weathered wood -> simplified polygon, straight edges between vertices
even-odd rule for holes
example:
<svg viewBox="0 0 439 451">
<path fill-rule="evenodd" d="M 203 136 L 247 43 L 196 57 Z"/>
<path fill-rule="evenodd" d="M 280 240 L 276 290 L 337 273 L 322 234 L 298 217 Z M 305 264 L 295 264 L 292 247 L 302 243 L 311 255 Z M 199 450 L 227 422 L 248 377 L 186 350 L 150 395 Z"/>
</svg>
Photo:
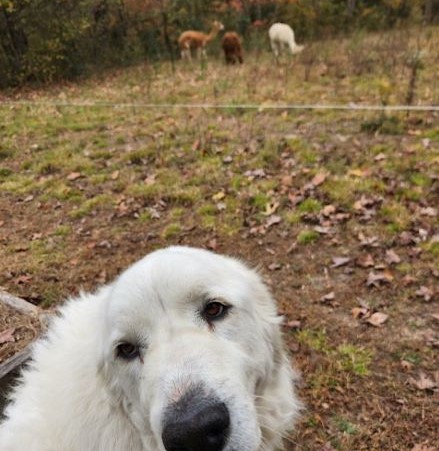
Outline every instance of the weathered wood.
<svg viewBox="0 0 439 451">
<path fill-rule="evenodd" d="M 0 365 L 0 418 L 7 403 L 7 395 L 20 372 L 20 370 L 24 363 L 30 358 L 33 342 L 31 342 L 23 349 L 2 363 Z M 26 301 L 0 289 L 0 302 L 21 313 L 28 316 L 37 317 L 42 324 L 42 325 L 47 324 L 48 319 L 45 314 L 42 314 L 40 309 Z M 38 338 L 37 336 L 34 341 Z"/>
<path fill-rule="evenodd" d="M 24 300 L 15 296 L 14 296 L 7 292 L 0 289 L 0 302 L 1 302 L 25 314 L 32 314 L 38 316 L 40 312 L 39 308 Z"/>
</svg>

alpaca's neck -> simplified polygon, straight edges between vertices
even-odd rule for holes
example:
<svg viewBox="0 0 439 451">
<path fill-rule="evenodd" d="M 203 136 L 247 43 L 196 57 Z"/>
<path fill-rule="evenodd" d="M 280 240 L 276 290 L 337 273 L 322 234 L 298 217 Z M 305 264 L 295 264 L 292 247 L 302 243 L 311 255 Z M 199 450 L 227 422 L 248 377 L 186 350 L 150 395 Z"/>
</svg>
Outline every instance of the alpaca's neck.
<svg viewBox="0 0 439 451">
<path fill-rule="evenodd" d="M 219 30 L 215 27 L 213 27 L 209 34 L 206 36 L 206 40 L 204 41 L 208 42 L 212 41 L 218 34 Z"/>
</svg>

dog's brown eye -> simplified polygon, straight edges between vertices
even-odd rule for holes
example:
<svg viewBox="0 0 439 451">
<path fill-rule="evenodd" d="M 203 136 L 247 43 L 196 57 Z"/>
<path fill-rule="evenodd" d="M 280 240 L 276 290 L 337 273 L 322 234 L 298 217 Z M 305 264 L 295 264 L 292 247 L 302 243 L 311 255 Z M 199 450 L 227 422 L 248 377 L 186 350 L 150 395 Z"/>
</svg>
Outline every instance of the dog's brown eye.
<svg viewBox="0 0 439 451">
<path fill-rule="evenodd" d="M 130 343 L 122 343 L 117 346 L 117 356 L 127 360 L 132 360 L 140 356 L 140 354 L 139 347 Z"/>
<path fill-rule="evenodd" d="M 227 312 L 228 308 L 228 306 L 216 301 L 212 301 L 207 304 L 204 308 L 203 313 L 203 317 L 208 321 L 219 319 L 223 317 L 224 317 Z"/>
</svg>

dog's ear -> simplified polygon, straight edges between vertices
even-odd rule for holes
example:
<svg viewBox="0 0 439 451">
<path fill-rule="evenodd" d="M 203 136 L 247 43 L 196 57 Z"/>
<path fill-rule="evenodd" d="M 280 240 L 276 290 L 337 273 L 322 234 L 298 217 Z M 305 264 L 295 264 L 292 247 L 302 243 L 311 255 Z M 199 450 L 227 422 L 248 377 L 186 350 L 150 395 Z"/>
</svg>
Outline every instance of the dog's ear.
<svg viewBox="0 0 439 451">
<path fill-rule="evenodd" d="M 302 407 L 295 394 L 295 384 L 298 379 L 297 373 L 293 370 L 282 339 L 279 320 L 278 324 L 272 323 L 271 337 L 272 353 L 272 360 L 266 375 L 258 384 L 256 405 L 264 443 L 268 444 L 267 449 L 281 449 L 282 445 L 282 438 L 289 429 L 292 429 Z"/>
</svg>

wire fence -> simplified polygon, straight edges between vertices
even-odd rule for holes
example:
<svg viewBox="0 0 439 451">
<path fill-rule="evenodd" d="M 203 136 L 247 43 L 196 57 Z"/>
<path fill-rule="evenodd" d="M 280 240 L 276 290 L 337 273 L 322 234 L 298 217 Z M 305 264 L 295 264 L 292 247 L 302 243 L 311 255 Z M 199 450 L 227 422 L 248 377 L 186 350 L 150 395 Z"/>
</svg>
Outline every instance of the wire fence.
<svg viewBox="0 0 439 451">
<path fill-rule="evenodd" d="M 0 102 L 0 107 L 12 107 L 16 106 L 37 107 L 74 108 L 109 108 L 132 109 L 210 109 L 227 110 L 231 109 L 254 110 L 260 111 L 269 110 L 324 110 L 359 111 L 385 111 L 402 112 L 406 111 L 429 112 L 439 112 L 439 105 L 381 105 L 359 104 L 352 103 L 346 104 L 254 104 L 194 103 L 123 103 L 101 102 L 89 102 L 85 101 L 75 102 L 23 101 L 14 101 L 6 100 Z"/>
</svg>

